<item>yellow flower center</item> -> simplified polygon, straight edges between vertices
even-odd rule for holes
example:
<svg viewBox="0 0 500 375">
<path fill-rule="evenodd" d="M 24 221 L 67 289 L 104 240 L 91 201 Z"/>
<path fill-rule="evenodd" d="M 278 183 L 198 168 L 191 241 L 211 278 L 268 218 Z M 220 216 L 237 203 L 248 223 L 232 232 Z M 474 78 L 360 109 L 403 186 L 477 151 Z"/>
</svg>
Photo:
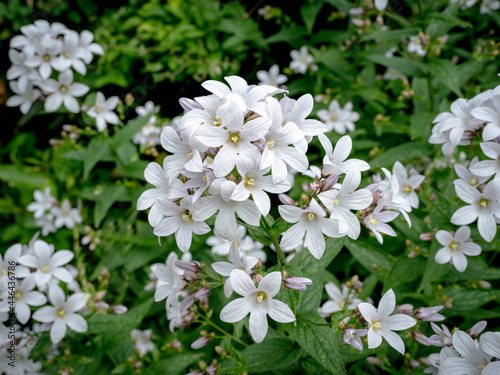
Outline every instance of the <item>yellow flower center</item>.
<svg viewBox="0 0 500 375">
<path fill-rule="evenodd" d="M 413 189 L 409 186 L 405 186 L 403 190 L 405 193 L 410 193 L 412 190 Z"/>
<path fill-rule="evenodd" d="M 216 121 L 213 122 L 213 125 L 216 126 L 220 126 L 221 124 L 221 120 L 219 116 L 214 117 L 216 118 Z"/>
<path fill-rule="evenodd" d="M 344 308 L 346 304 L 344 301 L 343 301 L 339 303 L 339 306 L 341 309 L 345 309 Z"/>
<path fill-rule="evenodd" d="M 51 56 L 49 54 L 45 54 L 43 57 L 43 60 L 47 62 L 51 60 Z"/>
<path fill-rule="evenodd" d="M 48 267 L 46 266 L 44 266 L 40 269 L 42 273 L 47 273 L 48 269 Z"/>
<path fill-rule="evenodd" d="M 471 185 L 473 186 L 478 184 L 478 180 L 474 179 L 476 178 L 471 178 L 470 182 L 470 186 Z"/>
<path fill-rule="evenodd" d="M 255 184 L 254 179 L 247 177 L 246 176 L 244 184 L 245 186 L 246 187 L 251 186 L 255 186 Z"/>
<path fill-rule="evenodd" d="M 229 136 L 229 140 L 234 143 L 235 143 L 239 142 L 240 138 L 239 134 L 237 133 L 233 133 Z"/>
<path fill-rule="evenodd" d="M 22 295 L 22 293 L 18 291 L 16 291 L 14 295 L 14 296 L 16 299 L 20 299 Z"/>
<path fill-rule="evenodd" d="M 65 313 L 66 312 L 62 309 L 59 309 L 57 312 L 57 316 L 61 318 L 64 317 Z"/>
<path fill-rule="evenodd" d="M 374 218 L 370 219 L 370 221 L 371 224 L 376 224 L 377 222 L 378 221 Z"/>
<path fill-rule="evenodd" d="M 95 109 L 95 113 L 97 114 L 101 113 L 102 109 L 100 107 L 96 107 Z"/>
<path fill-rule="evenodd" d="M 381 327 L 381 323 L 379 321 L 375 322 L 372 321 L 372 325 L 373 329 L 380 329 Z"/>
<path fill-rule="evenodd" d="M 488 206 L 488 200 L 487 200 L 483 198 L 479 201 L 479 205 L 485 208 L 489 207 Z"/>
<path fill-rule="evenodd" d="M 64 93 L 68 91 L 68 87 L 66 85 L 62 85 L 60 86 L 60 90 L 63 94 Z"/>
<path fill-rule="evenodd" d="M 205 174 L 202 178 L 203 181 L 207 181 L 208 179 L 206 175 Z"/>
<path fill-rule="evenodd" d="M 192 216 L 189 211 L 185 211 L 183 215 L 182 216 L 183 221 L 192 221 Z"/>
<path fill-rule="evenodd" d="M 3 271 L 3 275 L 6 276 L 4 275 L 8 275 L 8 270 L 7 269 Z"/>
<path fill-rule="evenodd" d="M 449 246 L 452 250 L 456 250 L 458 248 L 458 244 L 454 242 L 451 242 Z"/>
<path fill-rule="evenodd" d="M 339 200 L 338 199 L 334 199 L 333 202 L 334 205 L 339 205 Z"/>
<path fill-rule="evenodd" d="M 238 241 L 234 241 L 235 246 L 240 246 L 240 242 Z"/>
<path fill-rule="evenodd" d="M 64 52 L 63 55 L 65 58 L 69 59 L 70 58 L 70 54 L 68 52 Z"/>
<path fill-rule="evenodd" d="M 275 143 L 274 141 L 270 141 L 266 142 L 266 143 L 268 147 L 269 148 L 270 148 L 274 147 Z"/>
<path fill-rule="evenodd" d="M 312 212 L 308 212 L 307 215 L 307 216 L 310 222 L 311 221 L 316 217 L 316 216 L 317 215 Z"/>
<path fill-rule="evenodd" d="M 67 210 L 63 210 L 62 212 L 61 210 L 61 215 L 64 217 L 68 217 L 69 215 L 69 211 Z"/>
<path fill-rule="evenodd" d="M 260 303 L 264 300 L 267 299 L 267 293 L 264 291 L 259 291 L 257 294 L 257 299 L 258 303 Z"/>
<path fill-rule="evenodd" d="M 482 365 L 477 365 L 477 366 L 481 371 L 485 369 L 483 368 L 486 366 Z"/>
<path fill-rule="evenodd" d="M 193 158 L 194 154 L 193 152 L 188 152 L 190 153 L 187 153 L 186 157 L 189 159 Z"/>
<path fill-rule="evenodd" d="M 333 115 L 330 116 L 330 121 L 333 122 L 337 122 L 338 119 L 337 116 Z"/>
<path fill-rule="evenodd" d="M 350 333 L 352 334 L 348 335 L 349 339 L 353 339 L 354 338 L 354 334 Z"/>
</svg>

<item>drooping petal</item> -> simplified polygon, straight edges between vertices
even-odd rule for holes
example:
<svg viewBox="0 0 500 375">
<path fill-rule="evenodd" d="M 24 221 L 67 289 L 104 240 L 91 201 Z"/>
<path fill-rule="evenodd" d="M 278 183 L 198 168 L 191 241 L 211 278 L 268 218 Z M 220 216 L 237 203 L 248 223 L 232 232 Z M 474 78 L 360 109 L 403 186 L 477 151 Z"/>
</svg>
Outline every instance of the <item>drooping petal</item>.
<svg viewBox="0 0 500 375">
<path fill-rule="evenodd" d="M 239 321 L 243 319 L 250 311 L 250 304 L 246 298 L 240 298 L 232 301 L 223 308 L 220 315 L 220 319 L 225 322 L 230 323 L 234 323 Z"/>
<path fill-rule="evenodd" d="M 266 311 L 264 308 L 258 308 L 257 310 L 251 311 L 250 315 L 249 326 L 250 332 L 252 337 L 256 343 L 262 342 L 266 335 L 268 330 L 268 325 Z"/>
<path fill-rule="evenodd" d="M 276 321 L 282 323 L 287 323 L 295 321 L 295 317 L 293 313 L 289 307 L 284 303 L 280 301 L 276 300 L 270 300 L 268 303 L 268 313 L 271 318 Z"/>
</svg>

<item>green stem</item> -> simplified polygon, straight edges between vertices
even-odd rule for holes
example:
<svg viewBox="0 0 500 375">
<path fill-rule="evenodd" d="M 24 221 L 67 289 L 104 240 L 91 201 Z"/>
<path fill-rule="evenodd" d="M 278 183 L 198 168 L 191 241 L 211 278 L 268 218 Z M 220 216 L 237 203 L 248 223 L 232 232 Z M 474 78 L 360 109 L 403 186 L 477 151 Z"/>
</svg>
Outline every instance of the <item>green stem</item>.
<svg viewBox="0 0 500 375">
<path fill-rule="evenodd" d="M 428 106 L 430 111 L 433 111 L 434 109 L 434 96 L 432 84 L 432 78 L 430 74 L 428 74 L 427 77 L 427 84 L 429 99 L 429 104 Z"/>
<path fill-rule="evenodd" d="M 200 322 L 203 323 L 205 323 L 212 326 L 212 327 L 216 329 L 222 333 L 227 337 L 233 340 L 246 347 L 248 347 L 248 344 L 237 338 L 214 323 L 208 318 L 204 316 L 200 316 L 204 319 Z"/>
<path fill-rule="evenodd" d="M 237 223 L 251 230 L 260 235 L 267 237 L 269 237 L 267 233 L 257 230 L 255 227 L 251 226 L 244 222 L 240 220 L 237 220 Z"/>
<path fill-rule="evenodd" d="M 75 257 L 77 261 L 76 267 L 79 273 L 77 277 L 80 282 L 81 287 L 84 292 L 88 292 L 88 282 L 86 276 L 86 272 L 85 263 L 83 260 L 83 255 L 81 252 L 81 247 L 79 241 L 79 232 L 76 227 L 73 231 L 73 249 L 75 253 Z"/>
<path fill-rule="evenodd" d="M 264 218 L 261 218 L 260 222 L 262 227 L 267 232 L 266 236 L 270 238 L 275 248 L 276 253 L 277 253 L 280 264 L 284 267 L 286 267 L 286 260 L 283 252 L 278 242 L 276 237 L 271 233 L 270 234 L 270 229 L 267 223 Z"/>
</svg>

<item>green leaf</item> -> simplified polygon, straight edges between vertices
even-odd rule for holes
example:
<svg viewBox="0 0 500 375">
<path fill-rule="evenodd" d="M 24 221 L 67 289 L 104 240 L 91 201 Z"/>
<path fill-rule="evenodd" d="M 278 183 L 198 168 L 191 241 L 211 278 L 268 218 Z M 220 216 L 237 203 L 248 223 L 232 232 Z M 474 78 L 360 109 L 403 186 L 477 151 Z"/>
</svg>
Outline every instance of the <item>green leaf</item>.
<svg viewBox="0 0 500 375">
<path fill-rule="evenodd" d="M 128 199 L 123 199 L 127 192 L 127 190 L 124 186 L 120 185 L 106 185 L 102 190 L 102 192 L 96 200 L 96 205 L 94 209 L 94 224 L 97 229 L 109 210 L 114 203 L 120 200 L 122 201 Z"/>
<path fill-rule="evenodd" d="M 426 111 L 424 112 L 413 113 L 410 117 L 410 134 L 412 139 L 419 139 L 426 140 L 430 137 L 431 133 L 432 122 L 437 114 L 436 112 L 428 112 Z"/>
<path fill-rule="evenodd" d="M 131 140 L 133 136 L 143 128 L 155 112 L 151 110 L 151 112 L 144 116 L 136 118 L 128 122 L 125 126 L 118 130 L 116 132 L 111 139 L 112 139 L 112 143 L 115 148 L 117 148 L 121 145 Z"/>
<path fill-rule="evenodd" d="M 43 174 L 39 173 L 35 169 L 13 164 L 2 164 L 0 167 L 0 180 L 4 181 L 9 184 L 26 186 L 40 189 L 46 184 L 46 180 Z"/>
<path fill-rule="evenodd" d="M 464 280 L 496 280 L 500 279 L 500 268 L 488 267 L 481 258 L 477 259 L 472 257 L 468 257 L 468 263 L 467 268 L 464 272 L 460 272 L 453 268 L 449 275 L 451 279 Z"/>
<path fill-rule="evenodd" d="M 462 97 L 462 95 L 459 77 L 459 70 L 457 66 L 453 64 L 450 60 L 440 59 L 436 59 L 431 62 L 427 67 L 430 73 L 441 83 L 454 92 L 457 96 Z"/>
<path fill-rule="evenodd" d="M 390 258 L 385 254 L 379 251 L 372 246 L 362 242 L 358 240 L 359 241 L 348 240 L 345 245 L 348 249 L 353 257 L 366 269 L 379 277 L 380 280 L 383 280 L 382 275 L 386 272 L 390 271 L 392 266 L 392 262 Z"/>
<path fill-rule="evenodd" d="M 438 264 L 435 260 L 435 256 L 440 248 L 443 247 L 437 241 L 433 241 L 429 253 L 429 257 L 428 257 L 421 283 L 417 292 L 419 292 L 424 289 L 433 282 L 441 279 L 445 275 L 447 274 L 452 266 L 449 263 L 445 264 Z"/>
<path fill-rule="evenodd" d="M 190 354 L 176 354 L 169 358 L 161 360 L 153 367 L 154 371 L 149 372 L 155 375 L 179 375 L 187 373 L 185 370 L 192 364 L 201 359 L 201 354 L 188 353 Z"/>
<path fill-rule="evenodd" d="M 300 13 L 309 34 L 311 34 L 316 20 L 316 18 L 323 5 L 323 1 L 318 1 L 318 2 L 310 4 L 303 5 L 300 9 Z"/>
<path fill-rule="evenodd" d="M 290 44 L 300 39 L 308 34 L 307 30 L 302 26 L 296 26 L 288 29 L 283 30 L 277 33 L 266 39 L 266 44 L 271 44 L 281 42 L 286 42 Z"/>
<path fill-rule="evenodd" d="M 489 302 L 500 299 L 500 290 L 479 291 L 475 290 L 470 290 L 452 289 L 443 293 L 452 299 L 452 308 L 447 311 L 450 316 L 457 316 L 455 315 L 465 316 L 464 314 L 475 310 Z"/>
<path fill-rule="evenodd" d="M 389 68 L 393 68 L 397 70 L 401 73 L 407 76 L 414 77 L 425 77 L 425 73 L 426 71 L 425 67 L 421 62 L 401 57 L 387 57 L 379 55 L 367 55 L 366 58 L 376 63 L 384 66 Z"/>
<path fill-rule="evenodd" d="M 403 163 L 408 161 L 426 156 L 430 153 L 428 148 L 424 147 L 418 142 L 405 142 L 405 143 L 394 147 L 389 149 L 385 151 L 380 155 L 371 160 L 370 164 L 372 168 L 388 167 L 391 168 L 394 163 L 399 160 Z"/>
<path fill-rule="evenodd" d="M 99 161 L 103 159 L 110 151 L 110 139 L 106 139 L 101 137 L 96 137 L 91 140 L 84 152 L 82 149 L 83 170 L 84 174 L 83 178 L 86 179 L 91 171 Z"/>
<path fill-rule="evenodd" d="M 436 21 L 457 27 L 470 27 L 474 26 L 470 23 L 463 20 L 456 16 L 442 12 L 431 12 L 433 13 L 429 13 L 426 17 L 428 21 Z"/>
<path fill-rule="evenodd" d="M 424 271 L 425 265 L 425 260 L 418 258 L 413 259 L 405 258 L 399 258 L 394 264 L 386 278 L 384 285 L 384 289 L 383 293 L 391 288 L 395 288 L 400 285 L 405 283 L 416 279 L 420 277 Z"/>
<path fill-rule="evenodd" d="M 270 338 L 272 339 L 265 340 L 261 343 L 252 345 L 244 349 L 242 353 L 246 359 L 246 370 L 250 373 L 259 373 L 278 369 L 288 367 L 299 359 L 300 355 L 300 351 L 294 348 L 294 341 L 286 338 Z"/>
<path fill-rule="evenodd" d="M 325 324 L 324 319 L 320 318 L 316 312 L 307 312 L 297 316 L 296 326 L 290 324 L 289 329 L 291 336 L 299 343 L 302 348 L 327 370 L 334 374 L 345 374 L 345 370 L 343 362 L 340 355 L 339 346 L 330 327 L 317 325 L 314 323 Z"/>
</svg>

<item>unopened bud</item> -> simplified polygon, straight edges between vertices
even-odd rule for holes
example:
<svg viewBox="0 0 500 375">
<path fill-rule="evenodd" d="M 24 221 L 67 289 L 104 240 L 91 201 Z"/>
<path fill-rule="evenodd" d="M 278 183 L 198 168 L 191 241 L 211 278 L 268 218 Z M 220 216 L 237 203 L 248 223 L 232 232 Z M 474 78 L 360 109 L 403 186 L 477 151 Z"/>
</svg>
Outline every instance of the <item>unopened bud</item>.
<svg viewBox="0 0 500 375">
<path fill-rule="evenodd" d="M 197 274 L 190 271 L 185 271 L 183 275 L 184 278 L 190 282 L 194 282 L 198 280 Z"/>
<path fill-rule="evenodd" d="M 434 234 L 429 232 L 424 233 L 420 234 L 419 239 L 423 241 L 432 241 L 434 238 Z"/>
<path fill-rule="evenodd" d="M 292 289 L 302 291 L 307 290 L 306 285 L 310 285 L 312 284 L 312 280 L 302 277 L 288 276 L 290 277 L 285 278 L 284 283 L 285 287 L 289 289 Z"/>
<path fill-rule="evenodd" d="M 207 298 L 210 295 L 211 291 L 212 290 L 207 287 L 203 287 L 195 293 L 195 298 L 199 300 Z"/>
<path fill-rule="evenodd" d="M 320 188 L 320 184 L 319 182 L 315 180 L 316 181 L 311 182 L 309 186 L 310 186 L 312 190 L 318 190 Z"/>
<path fill-rule="evenodd" d="M 178 260 L 176 261 L 175 262 L 175 266 L 182 270 L 186 271 L 190 271 L 194 273 L 197 273 L 199 269 L 199 265 L 193 262 L 187 262 L 182 260 Z"/>
<path fill-rule="evenodd" d="M 278 197 L 281 202 L 282 203 L 286 205 L 290 205 L 294 206 L 298 203 L 287 195 L 285 194 L 279 194 Z"/>
<path fill-rule="evenodd" d="M 202 109 L 202 105 L 194 100 L 188 98 L 184 98 L 184 97 L 179 99 L 179 103 L 183 109 L 187 112 L 188 112 L 194 109 Z"/>
<path fill-rule="evenodd" d="M 355 18 L 353 19 L 352 20 L 353 24 L 358 27 L 360 28 L 364 28 L 366 24 L 365 21 L 364 21 L 360 19 Z"/>
<path fill-rule="evenodd" d="M 374 357 L 370 356 L 366 358 L 367 362 L 373 365 L 380 366 L 381 364 L 381 359 Z"/>
<path fill-rule="evenodd" d="M 259 284 L 260 282 L 263 278 L 264 277 L 260 274 L 256 274 L 254 278 L 256 283 Z"/>
<path fill-rule="evenodd" d="M 481 321 L 477 323 L 472 327 L 468 330 L 466 332 L 475 340 L 480 333 L 486 328 L 487 324 L 487 322 L 485 321 Z"/>
<path fill-rule="evenodd" d="M 339 176 L 337 175 L 330 175 L 325 179 L 321 185 L 321 191 L 325 191 L 329 190 L 338 182 Z"/>
<path fill-rule="evenodd" d="M 396 306 L 396 310 L 397 310 L 399 314 L 404 314 L 410 316 L 414 315 L 413 314 L 413 305 L 409 304 L 404 304 L 402 305 Z"/>
<path fill-rule="evenodd" d="M 125 314 L 128 310 L 128 308 L 126 306 L 122 305 L 115 305 L 111 307 L 113 314 Z"/>
<path fill-rule="evenodd" d="M 180 312 L 186 311 L 186 310 L 190 308 L 193 304 L 195 300 L 194 294 L 190 294 L 182 301 L 179 307 Z"/>
<path fill-rule="evenodd" d="M 353 8 L 349 10 L 349 13 L 352 15 L 361 15 L 365 13 L 365 9 L 363 7 L 359 7 L 357 8 Z"/>
<path fill-rule="evenodd" d="M 209 338 L 205 336 L 202 336 L 196 340 L 191 344 L 191 348 L 194 349 L 199 349 L 207 345 L 209 341 Z"/>
<path fill-rule="evenodd" d="M 342 321 L 341 320 L 338 324 L 338 328 L 343 331 L 346 329 L 345 323 Z"/>
<path fill-rule="evenodd" d="M 484 280 L 479 280 L 478 283 L 481 288 L 490 289 L 491 287 L 491 283 L 488 282 Z"/>
<path fill-rule="evenodd" d="M 432 193 L 433 194 L 430 194 L 429 198 L 428 198 L 430 202 L 434 202 L 437 198 L 436 194 Z"/>
<path fill-rule="evenodd" d="M 216 353 L 220 355 L 224 354 L 225 352 L 224 348 L 223 348 L 220 346 L 216 346 L 215 349 Z"/>
</svg>

